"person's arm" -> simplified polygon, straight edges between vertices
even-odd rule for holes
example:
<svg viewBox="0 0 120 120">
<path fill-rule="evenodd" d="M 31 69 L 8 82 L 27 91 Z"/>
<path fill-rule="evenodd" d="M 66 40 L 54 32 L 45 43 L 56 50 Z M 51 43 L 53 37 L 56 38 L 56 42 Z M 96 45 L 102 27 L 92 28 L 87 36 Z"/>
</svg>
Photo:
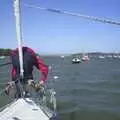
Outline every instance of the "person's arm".
<svg viewBox="0 0 120 120">
<path fill-rule="evenodd" d="M 9 95 L 9 90 L 12 86 L 14 83 L 15 82 L 7 82 L 4 89 L 6 89 L 4 91 L 6 95 Z M 12 80 L 13 81 L 15 81 L 16 72 L 15 68 L 12 68 L 11 72 Z"/>
<path fill-rule="evenodd" d="M 16 73 L 16 69 L 13 67 L 11 71 L 12 81 L 15 81 Z"/>
<path fill-rule="evenodd" d="M 11 51 L 11 56 L 12 66 L 13 66 L 11 72 L 12 81 L 15 81 L 16 74 L 16 70 L 13 65 L 14 62 L 13 58 L 16 54 L 16 50 L 12 50 L 14 51 Z"/>
<path fill-rule="evenodd" d="M 40 72 L 41 70 L 41 76 L 40 81 L 44 81 L 44 83 L 47 78 L 48 72 L 48 68 L 41 59 L 37 56 L 36 57 L 36 66 L 39 70 Z"/>
<path fill-rule="evenodd" d="M 36 57 L 36 66 L 39 70 L 40 72 L 41 70 L 41 77 L 39 83 L 35 85 L 36 92 L 39 91 L 43 86 L 44 88 L 44 84 L 47 78 L 48 72 L 48 68 L 41 59 L 37 56 Z"/>
<path fill-rule="evenodd" d="M 40 83 L 41 81 L 41 83 L 46 81 L 48 73 L 48 68 L 44 63 L 36 54 L 32 49 L 28 48 L 27 47 L 27 51 L 32 53 L 33 58 L 34 56 L 35 61 L 35 65 L 37 68 L 37 70 L 38 68 L 41 73 Z"/>
</svg>

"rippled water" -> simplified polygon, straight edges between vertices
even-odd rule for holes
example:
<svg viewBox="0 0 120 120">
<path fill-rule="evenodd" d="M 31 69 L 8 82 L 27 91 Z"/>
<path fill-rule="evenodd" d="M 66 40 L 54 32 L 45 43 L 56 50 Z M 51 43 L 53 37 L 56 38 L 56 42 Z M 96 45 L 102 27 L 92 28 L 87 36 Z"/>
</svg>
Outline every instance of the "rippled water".
<svg viewBox="0 0 120 120">
<path fill-rule="evenodd" d="M 57 103 L 57 107 L 59 118 L 61 120 L 120 120 L 120 59 L 91 59 L 88 63 L 72 64 L 71 60 L 73 59 L 70 57 L 66 57 L 63 59 L 58 56 L 59 57 L 51 57 L 45 56 L 47 57 L 43 57 L 44 61 L 50 66 L 51 66 L 51 70 L 49 70 L 48 81 L 47 86 L 50 87 L 54 87 L 56 91 Z M 3 82 L 3 80 L 9 80 L 10 76 L 10 66 L 8 66 L 0 68 L 0 81 Z M 9 101 L 6 96 L 3 95 L 0 100 L 1 106 Z M 35 79 L 39 80 L 39 72 L 35 70 Z M 2 89 L 2 87 L 4 86 L 0 85 Z M 3 62 L 2 60 L 1 63 Z"/>
</svg>

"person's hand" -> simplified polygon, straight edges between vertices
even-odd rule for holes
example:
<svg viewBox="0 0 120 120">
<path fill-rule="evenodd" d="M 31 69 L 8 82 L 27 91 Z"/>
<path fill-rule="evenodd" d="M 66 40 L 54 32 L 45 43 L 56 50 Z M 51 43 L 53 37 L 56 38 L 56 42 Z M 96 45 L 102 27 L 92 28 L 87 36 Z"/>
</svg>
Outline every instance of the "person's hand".
<svg viewBox="0 0 120 120">
<path fill-rule="evenodd" d="M 40 81 L 39 84 L 40 86 L 44 87 L 44 81 Z"/>
<path fill-rule="evenodd" d="M 10 89 L 14 84 L 14 81 L 10 81 L 12 82 L 8 82 L 5 87 L 4 91 L 6 95 L 9 95 Z"/>
<path fill-rule="evenodd" d="M 28 85 L 34 87 L 35 85 L 35 84 L 34 80 L 30 80 L 32 79 L 28 80 Z"/>
<path fill-rule="evenodd" d="M 40 81 L 39 83 L 35 85 L 35 89 L 37 93 L 41 88 L 45 87 L 44 86 L 44 81 Z"/>
<path fill-rule="evenodd" d="M 10 87 L 8 86 L 6 86 L 4 91 L 6 95 L 9 95 L 9 91 Z"/>
</svg>

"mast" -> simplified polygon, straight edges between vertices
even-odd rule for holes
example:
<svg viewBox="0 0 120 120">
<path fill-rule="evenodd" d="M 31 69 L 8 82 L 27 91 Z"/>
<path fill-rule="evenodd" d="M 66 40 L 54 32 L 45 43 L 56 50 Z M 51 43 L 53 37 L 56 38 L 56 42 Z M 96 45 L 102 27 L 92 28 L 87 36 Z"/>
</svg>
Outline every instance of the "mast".
<svg viewBox="0 0 120 120">
<path fill-rule="evenodd" d="M 23 72 L 24 72 L 23 67 L 23 58 L 22 45 L 22 37 L 21 32 L 20 19 L 20 0 L 14 0 L 13 4 L 14 8 L 15 19 L 16 23 L 16 35 L 18 47 L 19 56 L 20 70 L 20 75 L 23 79 L 24 75 Z"/>
</svg>

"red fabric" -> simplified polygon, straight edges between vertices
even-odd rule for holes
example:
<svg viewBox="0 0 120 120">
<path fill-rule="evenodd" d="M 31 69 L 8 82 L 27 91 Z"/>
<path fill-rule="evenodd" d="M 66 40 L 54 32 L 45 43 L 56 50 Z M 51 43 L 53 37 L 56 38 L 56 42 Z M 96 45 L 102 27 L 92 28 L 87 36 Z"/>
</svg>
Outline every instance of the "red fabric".
<svg viewBox="0 0 120 120">
<path fill-rule="evenodd" d="M 40 80 L 43 81 L 41 80 L 45 81 L 47 77 L 48 71 L 48 69 L 46 65 L 44 65 L 43 61 L 38 57 L 36 57 L 37 62 L 38 64 L 38 68 L 41 72 L 42 74 Z"/>
<path fill-rule="evenodd" d="M 16 69 L 13 67 L 11 71 L 12 78 L 14 81 L 14 79 L 16 75 Z M 11 55 L 16 55 L 16 53 L 17 49 L 11 51 Z"/>
<path fill-rule="evenodd" d="M 16 69 L 14 68 L 12 68 L 11 75 L 12 73 L 12 78 L 15 78 L 16 74 Z"/>
<path fill-rule="evenodd" d="M 17 50 L 12 50 L 11 53 L 11 55 L 16 55 Z"/>
<path fill-rule="evenodd" d="M 26 50 L 32 54 L 36 61 L 37 65 L 36 67 L 40 70 L 38 71 L 41 71 L 41 76 L 40 81 L 45 81 L 47 78 L 48 72 L 48 68 L 41 59 L 37 56 L 36 57 L 36 53 L 30 48 L 26 47 L 23 47 L 27 49 Z M 14 67 L 12 70 L 12 77 L 14 78 L 16 75 L 16 71 Z M 15 55 L 18 50 L 17 48 L 16 50 L 12 51 L 12 54 Z"/>
<path fill-rule="evenodd" d="M 41 59 L 37 56 L 36 55 L 34 51 L 30 48 L 27 48 L 27 51 L 30 52 L 31 52 L 37 63 L 37 66 L 36 66 L 39 70 L 40 72 L 41 70 L 41 76 L 40 81 L 45 81 L 47 77 L 48 73 L 48 68 L 47 67 Z"/>
</svg>

